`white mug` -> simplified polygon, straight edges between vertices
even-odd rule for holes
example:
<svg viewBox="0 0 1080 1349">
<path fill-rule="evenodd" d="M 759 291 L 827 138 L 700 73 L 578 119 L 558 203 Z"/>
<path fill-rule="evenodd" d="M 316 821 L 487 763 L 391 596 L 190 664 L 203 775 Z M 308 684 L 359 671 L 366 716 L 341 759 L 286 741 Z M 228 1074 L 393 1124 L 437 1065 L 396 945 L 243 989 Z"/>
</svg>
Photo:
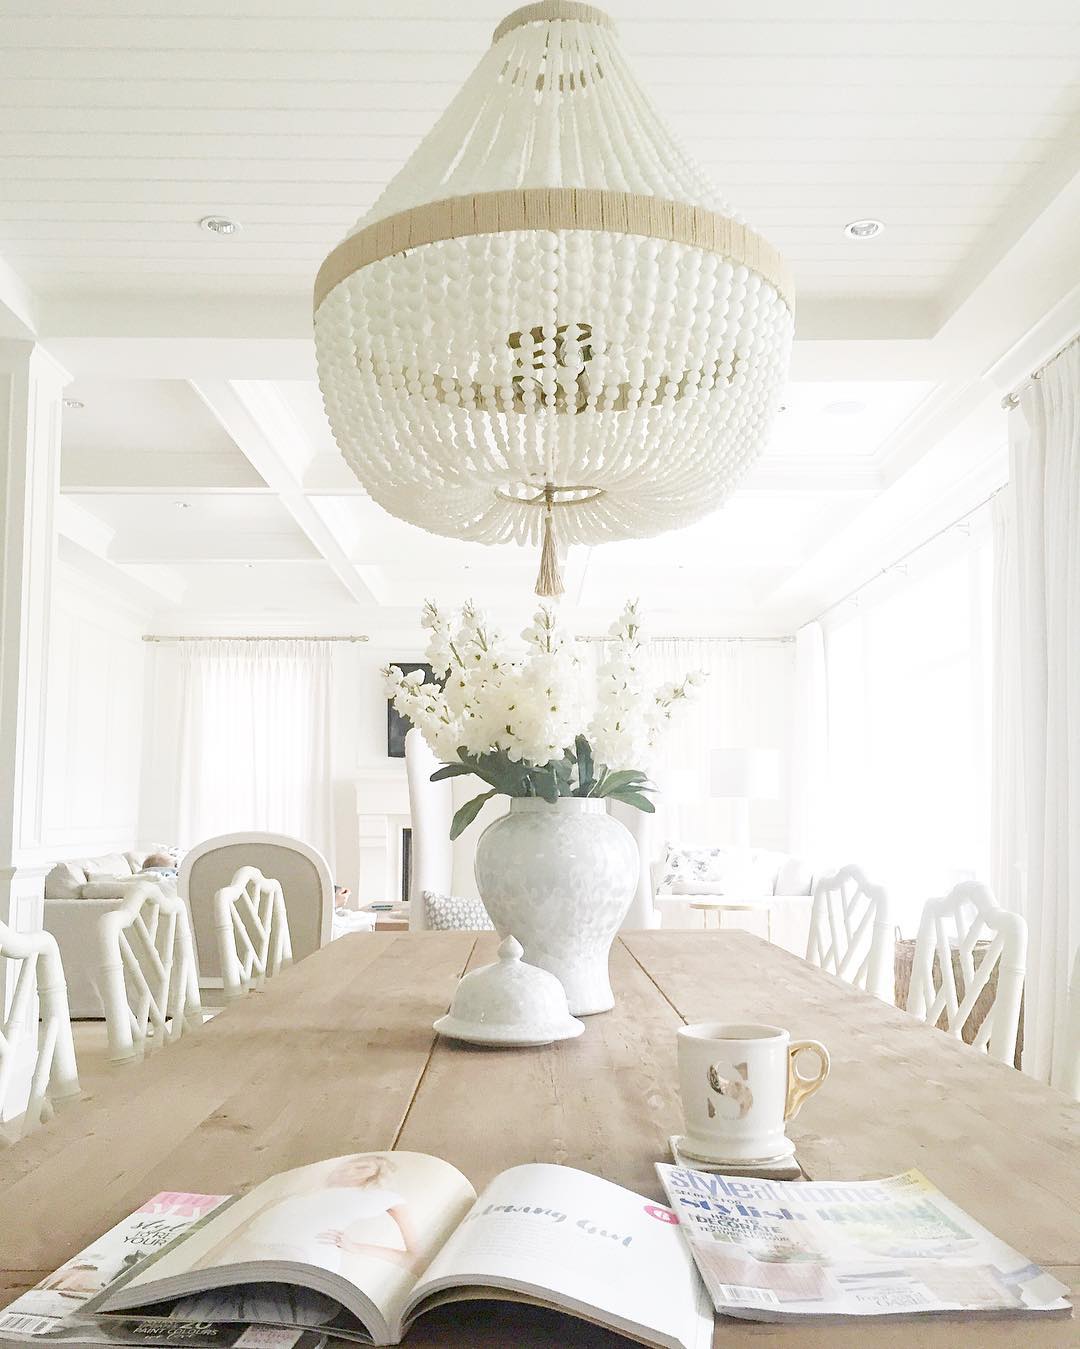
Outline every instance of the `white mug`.
<svg viewBox="0 0 1080 1349">
<path fill-rule="evenodd" d="M 828 1050 L 818 1040 L 791 1041 L 788 1031 L 771 1025 L 708 1022 L 684 1026 L 677 1031 L 680 1084 L 686 1131 L 680 1150 L 689 1157 L 714 1162 L 747 1162 L 792 1156 L 794 1145 L 785 1135 L 785 1122 L 796 1115 L 803 1102 L 825 1082 L 830 1064 Z M 804 1078 L 796 1063 L 803 1052 L 818 1056 L 818 1073 Z"/>
</svg>

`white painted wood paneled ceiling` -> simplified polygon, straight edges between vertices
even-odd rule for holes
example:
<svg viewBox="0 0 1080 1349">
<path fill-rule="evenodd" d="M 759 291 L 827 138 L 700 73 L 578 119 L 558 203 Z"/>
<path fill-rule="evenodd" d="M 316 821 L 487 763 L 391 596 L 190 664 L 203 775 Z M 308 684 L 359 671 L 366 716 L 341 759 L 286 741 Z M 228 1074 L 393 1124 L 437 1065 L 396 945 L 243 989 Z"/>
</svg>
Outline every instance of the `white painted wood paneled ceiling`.
<svg viewBox="0 0 1080 1349">
<path fill-rule="evenodd" d="M 317 265 L 415 146 L 480 56 L 506 6 L 486 0 L 307 0 L 0 0 L 0 336 L 36 333 L 72 371 L 75 408 L 65 415 L 62 524 L 65 552 L 142 603 L 158 624 L 333 623 L 344 629 L 394 621 L 431 591 L 525 609 L 535 557 L 429 537 L 387 517 L 362 494 L 331 444 L 312 379 L 309 291 Z M 589 614 L 639 589 L 669 630 L 788 631 L 880 565 L 987 494 L 1005 475 L 1000 394 L 1080 320 L 1080 9 L 1075 0 L 909 0 L 902 6 L 865 0 L 678 0 L 608 0 L 629 58 L 664 116 L 743 214 L 785 252 L 800 292 L 792 385 L 773 440 L 745 488 L 713 521 L 657 540 L 571 553 L 570 601 Z M 865 216 L 886 222 L 878 239 L 850 240 L 843 226 Z M 239 234 L 218 238 L 197 228 L 206 214 L 239 220 Z"/>
</svg>

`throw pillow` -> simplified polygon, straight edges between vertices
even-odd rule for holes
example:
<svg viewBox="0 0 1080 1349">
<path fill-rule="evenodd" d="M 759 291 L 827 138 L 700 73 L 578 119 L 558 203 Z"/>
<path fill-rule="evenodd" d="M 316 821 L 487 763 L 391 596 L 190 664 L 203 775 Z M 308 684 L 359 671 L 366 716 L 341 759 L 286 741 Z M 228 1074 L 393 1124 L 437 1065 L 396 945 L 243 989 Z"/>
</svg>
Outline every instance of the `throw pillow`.
<svg viewBox="0 0 1080 1349">
<path fill-rule="evenodd" d="M 781 866 L 776 881 L 775 893 L 779 896 L 807 896 L 811 894 L 813 878 L 811 871 L 802 860 L 791 856 Z"/>
<path fill-rule="evenodd" d="M 45 882 L 45 898 L 51 900 L 81 898 L 81 888 L 87 880 L 86 872 L 79 866 L 68 861 L 56 865 L 48 872 Z"/>
<path fill-rule="evenodd" d="M 660 888 L 668 890 L 676 883 L 710 884 L 714 886 L 713 893 L 724 894 L 730 881 L 732 862 L 731 850 L 723 847 L 707 848 L 677 848 L 669 844 Z"/>
<path fill-rule="evenodd" d="M 494 925 L 482 903 L 479 899 L 440 895 L 430 891 L 424 891 L 422 897 L 424 902 L 426 923 L 429 929 L 439 931 L 451 931 L 455 930 L 476 931 L 494 930 Z"/>
</svg>

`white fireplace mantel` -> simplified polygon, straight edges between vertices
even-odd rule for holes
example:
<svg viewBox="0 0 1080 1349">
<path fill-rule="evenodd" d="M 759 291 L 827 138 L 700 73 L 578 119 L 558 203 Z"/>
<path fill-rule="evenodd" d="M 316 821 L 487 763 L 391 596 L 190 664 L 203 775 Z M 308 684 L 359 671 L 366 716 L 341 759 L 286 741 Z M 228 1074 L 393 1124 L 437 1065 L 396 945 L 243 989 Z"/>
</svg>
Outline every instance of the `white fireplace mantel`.
<svg viewBox="0 0 1080 1349">
<path fill-rule="evenodd" d="M 402 831 L 410 826 L 410 808 L 405 764 L 402 758 L 359 767 L 354 776 L 358 825 L 358 903 L 363 904 L 378 900 L 398 900 L 401 896 Z"/>
</svg>

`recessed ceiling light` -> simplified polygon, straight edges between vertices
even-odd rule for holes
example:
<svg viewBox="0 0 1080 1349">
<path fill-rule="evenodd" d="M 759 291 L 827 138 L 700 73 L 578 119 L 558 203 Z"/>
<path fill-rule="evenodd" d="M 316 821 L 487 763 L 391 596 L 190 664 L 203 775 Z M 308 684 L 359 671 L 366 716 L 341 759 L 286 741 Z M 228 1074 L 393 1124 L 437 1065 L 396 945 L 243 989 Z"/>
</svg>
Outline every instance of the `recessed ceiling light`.
<svg viewBox="0 0 1080 1349">
<path fill-rule="evenodd" d="M 230 235 L 238 233 L 241 229 L 241 225 L 237 222 L 228 218 L 220 216 L 208 216 L 201 219 L 198 223 L 203 230 L 218 235 Z"/>
<path fill-rule="evenodd" d="M 844 228 L 844 233 L 851 238 L 861 240 L 869 239 L 875 237 L 881 233 L 885 227 L 883 221 L 868 218 L 850 222 Z"/>
<path fill-rule="evenodd" d="M 828 414 L 838 416 L 851 416 L 859 414 L 866 410 L 866 404 L 858 400 L 842 400 L 825 405 L 823 410 Z"/>
<path fill-rule="evenodd" d="M 64 407 L 71 410 L 80 410 L 84 408 L 85 404 L 81 401 L 75 398 L 66 397 L 62 399 Z"/>
<path fill-rule="evenodd" d="M 177 509 L 184 510 L 191 508 L 191 503 L 186 501 L 179 500 L 174 503 Z"/>
</svg>

